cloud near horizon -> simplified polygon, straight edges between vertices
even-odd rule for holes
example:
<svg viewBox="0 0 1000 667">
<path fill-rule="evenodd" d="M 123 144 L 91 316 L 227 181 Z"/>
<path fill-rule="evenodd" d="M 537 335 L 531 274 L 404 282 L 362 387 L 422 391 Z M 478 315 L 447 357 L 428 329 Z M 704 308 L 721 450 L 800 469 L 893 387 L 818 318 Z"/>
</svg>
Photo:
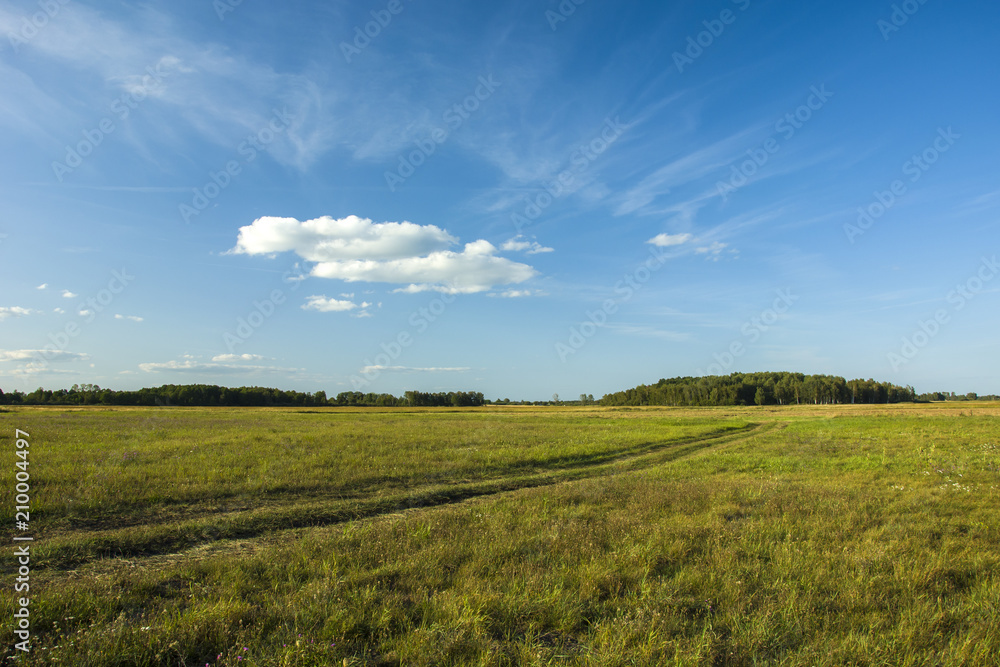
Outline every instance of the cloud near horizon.
<svg viewBox="0 0 1000 667">
<path fill-rule="evenodd" d="M 433 291 L 455 294 L 485 292 L 496 286 L 528 281 L 539 273 L 533 267 L 497 256 L 498 249 L 488 241 L 480 240 L 465 244 L 461 251 L 450 250 L 459 240 L 435 225 L 419 225 L 409 222 L 376 223 L 353 215 L 339 220 L 326 216 L 301 222 L 293 218 L 263 217 L 240 229 L 236 247 L 228 254 L 269 255 L 292 251 L 304 260 L 316 262 L 309 275 L 348 282 L 373 282 L 405 285 L 394 291 L 410 293 Z"/>
<path fill-rule="evenodd" d="M 426 368 L 416 367 L 398 366 L 370 365 L 362 368 L 360 373 L 383 372 L 420 373 L 463 373 L 472 370 L 471 367 L 430 367 Z"/>
<path fill-rule="evenodd" d="M 15 306 L 13 307 L 0 307 L 0 320 L 3 320 L 9 317 L 18 317 L 32 314 L 37 311 L 21 307 Z"/>
<path fill-rule="evenodd" d="M 21 350 L 0 350 L 0 362 L 21 361 L 36 361 L 43 360 L 47 362 L 84 361 L 90 359 L 89 355 L 82 353 L 76 353 L 58 350 L 19 349 Z"/>
<path fill-rule="evenodd" d="M 237 374 L 253 374 L 292 373 L 299 372 L 301 369 L 286 368 L 270 366 L 237 364 L 233 363 L 221 363 L 215 362 L 207 363 L 188 358 L 182 361 L 176 360 L 164 362 L 139 363 L 139 369 L 147 373 L 155 373 L 163 371 L 170 371 L 186 373 Z"/>
</svg>

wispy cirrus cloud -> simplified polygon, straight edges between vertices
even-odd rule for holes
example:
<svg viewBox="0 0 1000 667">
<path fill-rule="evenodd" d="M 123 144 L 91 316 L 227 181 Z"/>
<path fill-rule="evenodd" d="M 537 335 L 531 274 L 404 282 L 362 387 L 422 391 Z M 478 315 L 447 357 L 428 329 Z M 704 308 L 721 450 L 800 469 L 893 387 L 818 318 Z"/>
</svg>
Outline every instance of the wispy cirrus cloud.
<svg viewBox="0 0 1000 667">
<path fill-rule="evenodd" d="M 133 7 L 115 16 L 78 3 L 60 4 L 60 13 L 19 50 L 28 51 L 37 59 L 55 63 L 74 72 L 74 77 L 60 83 L 62 90 L 58 96 L 49 92 L 52 80 L 29 76 L 7 63 L 0 63 L 0 77 L 16 84 L 17 103 L 0 107 L 0 123 L 29 132 L 59 148 L 67 138 L 51 136 L 49 127 L 77 127 L 99 121 L 101 116 L 89 117 L 79 109 L 107 109 L 117 96 L 132 94 L 141 95 L 143 111 L 162 131 L 159 136 L 123 135 L 143 153 L 150 155 L 147 145 L 158 140 L 176 145 L 186 131 L 219 146 L 233 147 L 240 137 L 265 127 L 274 107 L 288 108 L 294 120 L 283 136 L 268 147 L 268 153 L 280 162 L 304 169 L 333 145 L 332 96 L 305 72 L 282 72 L 222 46 L 193 41 L 171 15 L 151 7 Z M 21 14 L 0 7 L 0 32 L 7 34 L 20 30 Z M 76 98 L 77 104 L 66 104 L 66 98 Z M 50 119 L 43 123 L 33 119 Z"/>
<path fill-rule="evenodd" d="M 670 163 L 660 167 L 618 196 L 615 214 L 619 216 L 634 213 L 650 213 L 649 206 L 662 196 L 669 194 L 676 188 L 719 173 L 732 162 L 734 158 L 752 142 L 753 135 L 759 131 L 760 127 L 752 127 L 736 133 L 709 145 L 673 159 Z M 712 191 L 703 199 L 709 199 L 717 195 L 716 191 Z"/>
<path fill-rule="evenodd" d="M 217 375 L 256 375 L 279 374 L 292 374 L 303 371 L 301 369 L 251 364 L 243 364 L 231 362 L 203 362 L 196 359 L 187 358 L 182 360 L 173 360 L 165 362 L 150 362 L 138 364 L 139 369 L 146 373 L 173 372 L 189 374 L 200 374 L 208 376 Z"/>
<path fill-rule="evenodd" d="M 91 358 L 86 354 L 55 350 L 21 349 L 16 350 L 0 350 L 0 362 L 13 362 L 39 360 L 44 360 L 50 362 L 68 362 L 85 361 Z"/>
<path fill-rule="evenodd" d="M 416 367 L 400 366 L 372 365 L 361 368 L 361 374 L 377 372 L 414 373 L 459 373 L 472 371 L 471 367 Z"/>
</svg>

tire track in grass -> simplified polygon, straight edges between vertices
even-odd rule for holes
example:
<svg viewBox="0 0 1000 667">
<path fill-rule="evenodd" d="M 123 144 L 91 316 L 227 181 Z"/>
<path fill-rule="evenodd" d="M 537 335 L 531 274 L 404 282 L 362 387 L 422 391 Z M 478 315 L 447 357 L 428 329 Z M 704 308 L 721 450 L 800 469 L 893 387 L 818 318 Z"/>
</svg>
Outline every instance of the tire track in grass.
<svg viewBox="0 0 1000 667">
<path fill-rule="evenodd" d="M 174 555 L 224 541 L 249 540 L 293 530 L 320 527 L 363 519 L 375 518 L 408 510 L 426 510 L 474 499 L 562 483 L 570 483 L 606 475 L 625 474 L 730 446 L 775 429 L 776 423 L 751 424 L 743 428 L 629 450 L 638 452 L 595 464 L 585 462 L 517 477 L 423 487 L 419 492 L 361 501 L 349 499 L 334 503 L 323 501 L 308 503 L 299 502 L 216 515 L 177 523 L 91 531 L 85 533 L 54 536 L 39 546 L 35 570 L 68 569 L 100 559 L 144 558 Z"/>
</svg>

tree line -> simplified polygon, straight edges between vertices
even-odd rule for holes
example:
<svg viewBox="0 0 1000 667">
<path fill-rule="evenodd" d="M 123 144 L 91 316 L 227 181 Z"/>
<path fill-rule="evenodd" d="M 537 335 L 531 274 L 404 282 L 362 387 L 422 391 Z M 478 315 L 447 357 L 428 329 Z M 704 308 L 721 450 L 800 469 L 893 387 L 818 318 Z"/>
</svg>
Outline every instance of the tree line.
<svg viewBox="0 0 1000 667">
<path fill-rule="evenodd" d="M 0 405 L 102 405 L 125 406 L 171 406 L 286 407 L 355 406 L 378 407 L 441 407 L 445 406 L 464 407 L 479 406 L 488 403 L 481 392 L 448 392 L 432 393 L 408 391 L 401 397 L 382 393 L 343 392 L 329 399 L 325 391 L 307 393 L 262 387 L 242 387 L 234 388 L 212 385 L 164 385 L 159 387 L 120 391 L 103 388 L 93 384 L 73 385 L 70 389 L 50 390 L 39 388 L 29 393 L 17 391 L 5 393 L 0 389 Z"/>
<path fill-rule="evenodd" d="M 560 401 L 556 394 L 551 401 L 487 400 L 481 392 L 437 392 L 406 391 L 401 397 L 386 393 L 342 392 L 331 398 L 323 391 L 308 393 L 253 386 L 232 388 L 214 385 L 173 385 L 122 391 L 107 389 L 91 384 L 73 385 L 70 389 L 0 392 L 0 405 L 94 405 L 139 406 L 315 407 L 330 406 L 355 407 L 472 407 L 486 405 L 523 405 L 688 406 L 784 405 L 797 404 L 878 404 L 906 402 L 1000 400 L 997 395 L 979 396 L 974 393 L 935 392 L 916 395 L 912 387 L 901 387 L 888 382 L 858 379 L 848 381 L 838 376 L 780 372 L 734 373 L 728 376 L 677 377 L 606 395 L 595 402 L 593 395 L 581 394 L 579 401 Z"/>
<path fill-rule="evenodd" d="M 847 381 L 843 377 L 826 375 L 809 375 L 787 372 L 763 372 L 759 373 L 734 373 L 728 376 L 686 377 L 663 379 L 652 385 L 642 385 L 623 391 L 605 395 L 599 402 L 605 406 L 640 406 L 644 405 L 689 406 L 786 405 L 795 404 L 890 403 L 911 402 L 917 399 L 913 387 L 901 387 L 888 382 L 859 379 Z"/>
</svg>

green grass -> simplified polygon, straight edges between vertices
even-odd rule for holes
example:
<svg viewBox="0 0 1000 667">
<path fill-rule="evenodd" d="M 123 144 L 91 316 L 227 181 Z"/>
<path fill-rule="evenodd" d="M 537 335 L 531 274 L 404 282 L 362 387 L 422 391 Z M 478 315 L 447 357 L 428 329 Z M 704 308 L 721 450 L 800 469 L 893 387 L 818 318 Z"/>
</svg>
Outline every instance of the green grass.
<svg viewBox="0 0 1000 667">
<path fill-rule="evenodd" d="M 11 449 L 4 483 L 13 488 L 13 429 L 30 431 L 33 496 L 32 654 L 18 656 L 16 664 L 119 665 L 673 665 L 993 665 L 1000 661 L 1000 410 L 994 405 L 669 409 L 495 409 L 448 411 L 157 409 L 84 410 L 18 409 L 0 416 Z M 14 563 L 9 551 L 0 561 L 0 575 L 13 583 Z M 6 624 L 2 644 L 9 657 L 14 640 Z M 0 613 L 10 620 L 14 601 L 7 595 Z M 3 507 L 5 527 L 13 523 L 12 502 Z"/>
</svg>

